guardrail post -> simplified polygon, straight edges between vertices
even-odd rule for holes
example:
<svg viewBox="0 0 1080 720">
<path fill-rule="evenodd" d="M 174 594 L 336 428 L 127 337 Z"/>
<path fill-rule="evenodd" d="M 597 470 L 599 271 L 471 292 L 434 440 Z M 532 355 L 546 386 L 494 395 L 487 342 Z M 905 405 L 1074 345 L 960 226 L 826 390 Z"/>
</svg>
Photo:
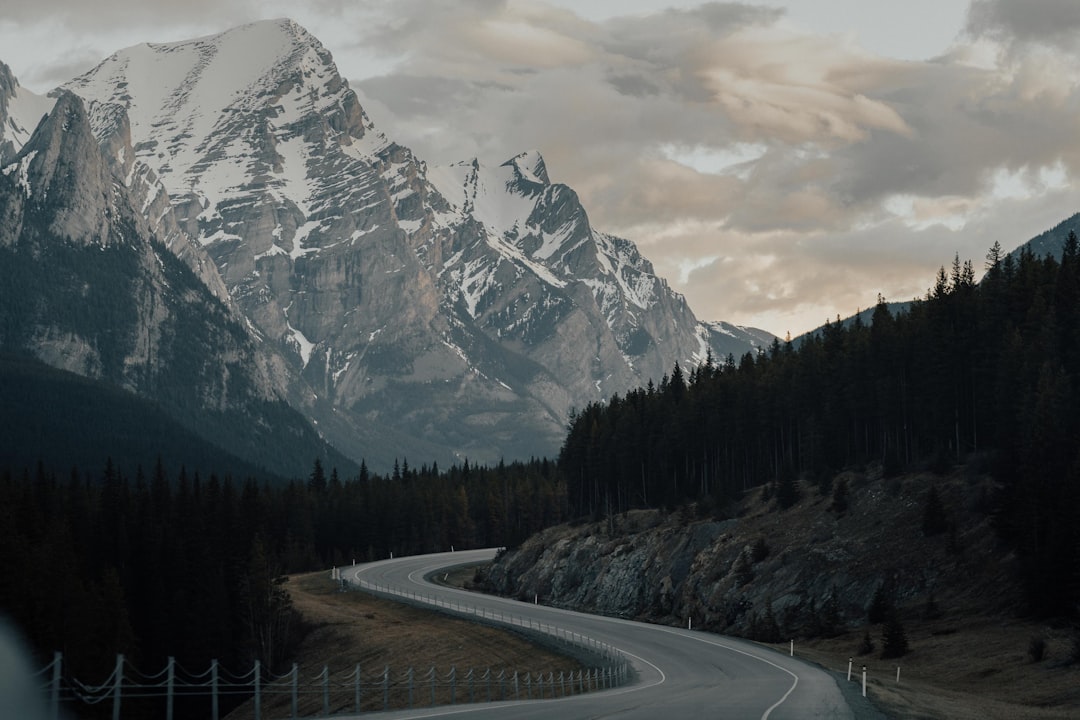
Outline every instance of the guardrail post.
<svg viewBox="0 0 1080 720">
<path fill-rule="evenodd" d="M 261 661 L 257 658 L 254 662 L 253 674 L 254 690 L 254 720 L 261 720 Z"/>
<path fill-rule="evenodd" d="M 114 676 L 113 703 L 113 720 L 120 720 L 121 698 L 122 691 L 123 671 L 124 658 L 123 654 L 118 654 Z"/>
<path fill-rule="evenodd" d="M 58 720 L 59 716 L 59 702 L 60 684 L 62 676 L 62 653 L 58 652 L 54 652 L 54 659 L 52 667 L 52 677 L 50 689 L 50 698 L 51 716 L 52 720 Z"/>
</svg>

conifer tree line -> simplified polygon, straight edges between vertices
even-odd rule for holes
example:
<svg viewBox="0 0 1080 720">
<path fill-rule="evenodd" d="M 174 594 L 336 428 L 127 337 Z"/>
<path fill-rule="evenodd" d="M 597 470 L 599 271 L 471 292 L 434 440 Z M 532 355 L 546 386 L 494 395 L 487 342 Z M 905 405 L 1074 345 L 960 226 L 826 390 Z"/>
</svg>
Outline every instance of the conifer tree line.
<svg viewBox="0 0 1080 720">
<path fill-rule="evenodd" d="M 269 671 L 282 672 L 289 669 L 302 628 L 288 596 L 285 574 L 408 554 L 511 544 L 565 517 L 565 501 L 555 481 L 554 463 L 539 460 L 486 467 L 456 465 L 442 473 L 435 467 L 413 470 L 404 461 L 388 476 L 371 473 L 362 465 L 358 476 L 344 480 L 316 460 L 309 478 L 274 485 L 251 478 L 241 482 L 179 470 L 173 475 L 159 462 L 147 476 L 140 467 L 128 477 L 109 460 L 102 471 L 57 477 L 40 462 L 36 470 L 2 471 L 0 480 L 0 611 L 15 622 L 45 664 L 56 650 L 64 653 L 66 670 L 86 683 L 100 682 L 111 672 L 117 652 L 148 673 L 162 669 L 170 656 L 194 673 L 206 669 L 213 658 L 235 673 L 246 672 L 258 658 Z"/>
<path fill-rule="evenodd" d="M 998 529 L 1019 553 L 1031 610 L 1042 614 L 1075 613 L 1080 596 L 1080 457 L 1078 409 L 1080 402 L 1080 246 L 1071 232 L 1060 260 L 1024 252 L 1004 257 L 998 243 L 988 252 L 984 277 L 977 283 L 972 263 L 955 259 L 950 271 L 942 267 L 925 297 L 894 316 L 881 296 L 869 322 L 830 323 L 798 343 L 775 341 L 768 350 L 716 363 L 711 356 L 687 375 L 678 364 L 659 383 L 588 406 L 572 416 L 558 461 L 572 515 L 599 517 L 637 507 L 673 507 L 696 500 L 701 507 L 720 508 L 749 489 L 769 484 L 781 507 L 790 506 L 808 486 L 826 490 L 837 471 L 879 462 L 888 474 L 911 469 L 946 469 L 973 458 L 989 466 L 1000 487 L 995 505 Z"/>
</svg>

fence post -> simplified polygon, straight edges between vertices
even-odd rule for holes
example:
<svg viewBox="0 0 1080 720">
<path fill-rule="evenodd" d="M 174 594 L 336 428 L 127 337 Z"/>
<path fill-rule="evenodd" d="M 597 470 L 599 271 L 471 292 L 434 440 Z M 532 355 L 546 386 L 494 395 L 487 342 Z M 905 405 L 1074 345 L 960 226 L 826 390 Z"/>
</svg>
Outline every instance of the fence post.
<svg viewBox="0 0 1080 720">
<path fill-rule="evenodd" d="M 167 665 L 166 696 L 166 720 L 173 720 L 174 712 L 174 697 L 175 675 L 175 658 L 169 655 Z"/>
<path fill-rule="evenodd" d="M 60 686 L 62 675 L 62 653 L 58 652 L 54 652 L 54 657 L 52 673 L 52 680 L 50 690 L 50 696 L 51 716 L 52 720 L 58 720 L 59 716 L 59 700 Z"/>
<path fill-rule="evenodd" d="M 117 657 L 116 667 L 114 672 L 113 707 L 113 720 L 120 720 L 121 699 L 122 687 L 124 658 L 123 654 L 118 654 Z"/>
<path fill-rule="evenodd" d="M 211 688 L 212 710 L 212 720 L 219 720 L 218 675 L 218 659 L 213 659 L 211 663 Z"/>
<path fill-rule="evenodd" d="M 361 669 L 360 664 L 356 664 L 355 671 L 355 684 L 354 689 L 355 711 L 358 715 L 361 710 L 361 696 L 362 692 L 361 687 Z"/>
<path fill-rule="evenodd" d="M 324 669 L 322 674 L 323 688 L 323 716 L 329 715 L 329 673 L 328 666 L 324 664 Z"/>
<path fill-rule="evenodd" d="M 298 716 L 298 664 L 294 662 L 292 669 L 291 698 L 291 716 L 292 720 L 297 720 Z"/>
<path fill-rule="evenodd" d="M 261 661 L 257 658 L 254 662 L 253 674 L 254 688 L 254 720 L 261 720 Z"/>
</svg>

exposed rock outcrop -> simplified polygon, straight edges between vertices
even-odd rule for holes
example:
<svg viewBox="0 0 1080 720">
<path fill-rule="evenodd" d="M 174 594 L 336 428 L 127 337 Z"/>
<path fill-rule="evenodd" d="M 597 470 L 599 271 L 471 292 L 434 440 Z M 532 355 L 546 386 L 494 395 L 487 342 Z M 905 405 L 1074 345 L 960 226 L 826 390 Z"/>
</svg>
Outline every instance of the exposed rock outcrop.
<svg viewBox="0 0 1080 720">
<path fill-rule="evenodd" d="M 564 607 L 682 626 L 692 619 L 693 627 L 752 637 L 779 632 L 786 638 L 824 635 L 867 624 L 867 609 L 877 588 L 883 584 L 892 603 L 916 615 L 931 601 L 945 612 L 1015 608 L 1020 594 L 1010 571 L 1012 559 L 990 561 L 999 542 L 990 526 L 986 497 L 993 483 L 987 478 L 959 473 L 944 479 L 923 475 L 890 479 L 847 472 L 836 481 L 849 484 L 850 507 L 842 516 L 831 510 L 828 499 L 811 494 L 789 511 L 774 511 L 757 490 L 746 502 L 741 517 L 723 520 L 695 518 L 691 508 L 668 514 L 657 511 L 635 511 L 600 522 L 553 528 L 502 554 L 485 573 L 485 587 L 495 592 Z M 948 533 L 925 537 L 921 528 L 923 505 L 929 485 L 936 483 L 946 502 L 954 528 Z"/>
</svg>

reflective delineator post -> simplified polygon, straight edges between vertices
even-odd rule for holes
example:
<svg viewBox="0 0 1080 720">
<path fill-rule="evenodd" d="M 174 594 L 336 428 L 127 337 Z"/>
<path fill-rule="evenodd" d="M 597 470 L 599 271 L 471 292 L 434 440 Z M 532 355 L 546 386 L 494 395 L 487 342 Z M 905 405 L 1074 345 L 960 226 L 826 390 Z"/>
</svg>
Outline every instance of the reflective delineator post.
<svg viewBox="0 0 1080 720">
<path fill-rule="evenodd" d="M 865 664 L 862 668 L 862 696 L 866 698 L 866 667 Z"/>
<path fill-rule="evenodd" d="M 790 642 L 790 656 L 793 657 L 793 639 L 791 639 Z"/>
<path fill-rule="evenodd" d="M 853 658 L 849 657 L 847 673 L 847 681 L 850 682 L 851 680 L 852 670 Z"/>
<path fill-rule="evenodd" d="M 899 683 L 900 679 L 900 667 L 898 664 L 897 669 L 896 676 L 896 680 L 897 684 Z"/>
</svg>

